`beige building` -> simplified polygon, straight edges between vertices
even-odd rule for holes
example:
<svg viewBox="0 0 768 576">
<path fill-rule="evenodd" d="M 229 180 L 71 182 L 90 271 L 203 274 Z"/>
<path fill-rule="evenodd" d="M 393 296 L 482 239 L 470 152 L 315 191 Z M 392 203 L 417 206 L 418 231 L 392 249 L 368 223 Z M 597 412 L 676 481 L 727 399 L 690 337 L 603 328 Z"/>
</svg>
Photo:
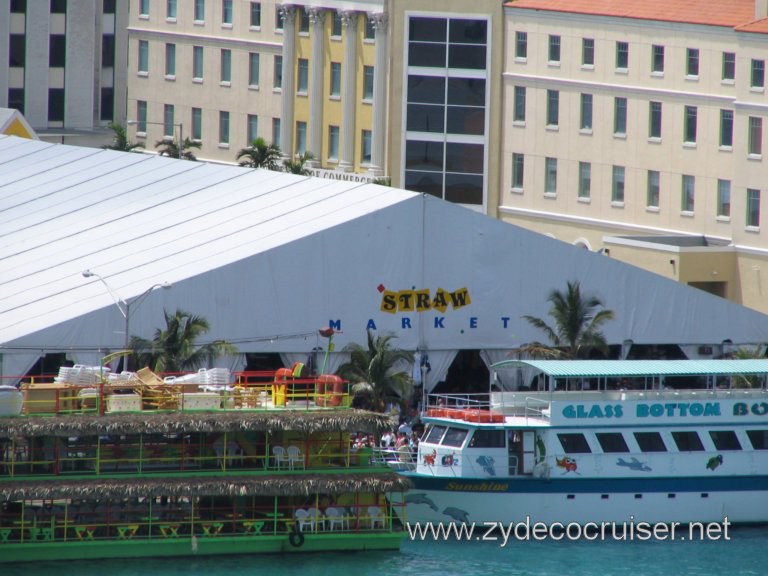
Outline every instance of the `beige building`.
<svg viewBox="0 0 768 576">
<path fill-rule="evenodd" d="M 658 0 L 617 4 L 608 0 L 520 0 L 505 6 L 504 115 L 500 218 L 659 273 L 765 312 L 768 311 L 768 234 L 761 200 L 768 187 L 768 161 L 764 131 L 768 118 L 765 71 L 768 10 L 763 1 L 741 0 L 725 3 L 700 1 Z"/>
<path fill-rule="evenodd" d="M 42 140 L 89 146 L 100 145 L 109 141 L 111 134 L 105 127 L 111 121 L 123 122 L 125 118 L 128 2 L 112 0 L 0 0 L 0 106 L 19 110 Z"/>
</svg>

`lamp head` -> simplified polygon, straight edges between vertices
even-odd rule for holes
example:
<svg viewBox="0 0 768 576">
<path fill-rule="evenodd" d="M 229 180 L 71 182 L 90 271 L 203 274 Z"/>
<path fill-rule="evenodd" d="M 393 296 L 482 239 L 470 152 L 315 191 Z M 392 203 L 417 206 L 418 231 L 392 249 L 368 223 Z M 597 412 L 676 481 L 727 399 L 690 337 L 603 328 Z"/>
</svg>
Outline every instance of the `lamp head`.
<svg viewBox="0 0 768 576">
<path fill-rule="evenodd" d="M 82 272 L 82 276 L 86 278 L 89 278 L 94 276 L 95 274 L 89 270 L 86 270 Z"/>
</svg>

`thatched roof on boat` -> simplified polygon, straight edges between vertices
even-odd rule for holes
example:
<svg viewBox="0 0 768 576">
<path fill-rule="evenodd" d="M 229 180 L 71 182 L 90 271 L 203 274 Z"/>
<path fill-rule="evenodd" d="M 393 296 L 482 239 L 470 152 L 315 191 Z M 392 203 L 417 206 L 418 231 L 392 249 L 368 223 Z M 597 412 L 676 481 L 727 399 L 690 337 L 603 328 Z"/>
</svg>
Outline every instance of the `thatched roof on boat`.
<svg viewBox="0 0 768 576">
<path fill-rule="evenodd" d="M 320 411 L 290 410 L 251 412 L 244 411 L 152 413 L 146 412 L 108 414 L 101 416 L 94 414 L 75 414 L 45 417 L 12 417 L 0 418 L 0 437 L 29 436 L 80 436 L 202 432 L 295 431 L 306 433 L 344 431 L 377 434 L 392 427 L 391 416 L 359 410 L 350 409 Z"/>
<path fill-rule="evenodd" d="M 204 477 L 117 479 L 74 479 L 58 478 L 54 481 L 23 481 L 3 483 L 0 487 L 0 501 L 11 501 L 25 499 L 65 499 L 69 498 L 110 500 L 134 497 L 171 496 L 276 496 L 354 493 L 404 491 L 412 487 L 408 479 L 394 472 L 384 471 L 380 472 L 336 474 L 320 474 L 304 473 L 292 475 L 282 474 L 259 476 Z"/>
</svg>

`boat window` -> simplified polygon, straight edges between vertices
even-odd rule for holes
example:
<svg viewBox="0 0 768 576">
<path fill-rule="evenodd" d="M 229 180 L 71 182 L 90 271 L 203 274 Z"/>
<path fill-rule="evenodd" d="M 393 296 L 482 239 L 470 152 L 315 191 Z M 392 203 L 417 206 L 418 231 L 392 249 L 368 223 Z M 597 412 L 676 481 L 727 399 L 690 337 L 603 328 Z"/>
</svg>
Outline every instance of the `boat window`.
<svg viewBox="0 0 768 576">
<path fill-rule="evenodd" d="M 717 450 L 741 450 L 742 448 L 740 443 L 734 431 L 710 431 L 710 435 Z"/>
<path fill-rule="evenodd" d="M 753 449 L 758 450 L 768 450 L 768 430 L 748 430 L 747 433 L 748 436 L 752 445 Z"/>
<path fill-rule="evenodd" d="M 467 429 L 455 428 L 449 428 L 444 437 L 441 444 L 447 446 L 456 447 L 460 447 L 463 443 L 469 431 Z"/>
<path fill-rule="evenodd" d="M 424 441 L 428 443 L 439 444 L 441 439 L 447 428 L 446 426 L 434 425 L 426 436 Z"/>
<path fill-rule="evenodd" d="M 579 433 L 565 433 L 557 435 L 563 448 L 566 453 L 590 453 L 591 450 L 584 435 Z"/>
<path fill-rule="evenodd" d="M 625 453 L 630 451 L 621 433 L 596 433 L 596 436 L 604 453 Z"/>
<path fill-rule="evenodd" d="M 637 432 L 633 434 L 642 452 L 666 452 L 667 449 L 659 432 Z"/>
<path fill-rule="evenodd" d="M 691 431 L 681 431 L 677 432 L 672 432 L 672 436 L 676 444 L 679 451 L 681 452 L 704 451 L 704 447 L 697 432 Z"/>
<path fill-rule="evenodd" d="M 503 448 L 506 446 L 505 441 L 505 430 L 487 429 L 476 429 L 474 432 L 469 444 L 469 448 Z"/>
</svg>

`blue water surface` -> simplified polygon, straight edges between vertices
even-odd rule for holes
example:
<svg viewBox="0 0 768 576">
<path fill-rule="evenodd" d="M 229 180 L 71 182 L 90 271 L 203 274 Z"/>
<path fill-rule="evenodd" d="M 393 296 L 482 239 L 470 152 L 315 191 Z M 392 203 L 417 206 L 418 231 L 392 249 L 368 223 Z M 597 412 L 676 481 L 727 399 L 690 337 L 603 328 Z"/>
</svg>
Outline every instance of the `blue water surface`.
<svg viewBox="0 0 768 576">
<path fill-rule="evenodd" d="M 266 555 L 156 559 L 44 562 L 0 566 L 1 576 L 241 576 L 253 574 L 296 576 L 539 576 L 768 576 L 768 527 L 732 529 L 729 541 L 570 542 L 566 541 L 519 542 L 511 541 L 503 548 L 498 541 L 404 542 L 401 553 L 371 552 L 288 555 Z"/>
</svg>

